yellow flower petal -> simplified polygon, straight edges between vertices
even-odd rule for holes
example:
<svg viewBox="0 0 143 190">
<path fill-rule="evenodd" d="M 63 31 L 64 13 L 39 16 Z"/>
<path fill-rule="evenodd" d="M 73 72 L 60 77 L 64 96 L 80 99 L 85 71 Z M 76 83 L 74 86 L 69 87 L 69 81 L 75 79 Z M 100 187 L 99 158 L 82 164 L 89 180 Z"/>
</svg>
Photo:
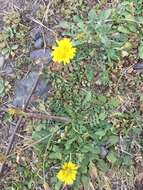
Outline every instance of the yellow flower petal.
<svg viewBox="0 0 143 190">
<path fill-rule="evenodd" d="M 53 46 L 52 58 L 53 56 L 53 61 L 55 62 L 67 64 L 71 62 L 70 61 L 75 57 L 76 52 L 76 48 L 74 48 L 72 43 L 70 39 L 66 38 L 65 38 L 61 40 L 58 40 L 56 41 L 58 46 L 54 47 Z"/>
<path fill-rule="evenodd" d="M 73 184 L 74 180 L 75 181 L 77 173 L 78 166 L 75 164 L 71 162 L 67 162 L 69 163 L 65 163 L 62 167 L 62 169 L 58 172 L 57 177 L 60 181 L 62 181 L 65 185 L 69 185 Z"/>
</svg>

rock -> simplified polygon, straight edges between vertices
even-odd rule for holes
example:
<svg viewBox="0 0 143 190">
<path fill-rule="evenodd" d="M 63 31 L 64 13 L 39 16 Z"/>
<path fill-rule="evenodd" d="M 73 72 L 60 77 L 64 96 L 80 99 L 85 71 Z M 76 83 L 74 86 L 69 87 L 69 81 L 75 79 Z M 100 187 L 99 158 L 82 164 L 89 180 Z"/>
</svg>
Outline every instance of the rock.
<svg viewBox="0 0 143 190">
<path fill-rule="evenodd" d="M 4 57 L 2 56 L 0 56 L 0 68 L 2 68 L 4 64 Z"/>
<path fill-rule="evenodd" d="M 51 50 L 49 49 L 41 49 L 37 50 L 33 50 L 31 53 L 30 51 L 30 58 L 35 59 L 44 58 L 48 58 L 46 59 L 51 60 Z"/>
<path fill-rule="evenodd" d="M 12 77 L 16 74 L 14 74 L 14 70 L 10 64 L 9 63 L 7 64 L 3 67 L 2 72 L 5 76 L 9 76 Z"/>
<path fill-rule="evenodd" d="M 39 38 L 35 41 L 34 46 L 36 48 L 42 48 L 43 44 L 43 39 L 41 37 Z"/>
<path fill-rule="evenodd" d="M 134 65 L 133 64 L 133 69 L 137 71 L 143 71 L 143 63 L 138 63 Z"/>
<path fill-rule="evenodd" d="M 37 28 L 32 29 L 30 33 L 31 38 L 35 41 L 39 38 L 40 38 L 41 34 L 41 29 L 42 31 L 41 27 L 37 27 Z"/>
<path fill-rule="evenodd" d="M 13 105 L 16 107 L 22 107 L 27 99 L 27 97 L 28 97 L 32 87 L 33 87 L 34 84 L 36 79 L 37 79 L 38 73 L 37 71 L 32 71 L 24 78 L 19 81 L 17 81 L 16 86 L 15 99 L 14 97 Z M 46 99 L 48 96 L 49 91 L 51 90 L 51 86 L 46 84 L 43 80 L 40 79 L 38 83 L 34 93 L 33 94 L 31 100 L 33 104 L 36 100 L 38 98 Z"/>
<path fill-rule="evenodd" d="M 108 151 L 106 147 L 105 146 L 101 146 L 100 149 L 100 155 L 102 159 L 104 159 L 108 153 Z"/>
</svg>

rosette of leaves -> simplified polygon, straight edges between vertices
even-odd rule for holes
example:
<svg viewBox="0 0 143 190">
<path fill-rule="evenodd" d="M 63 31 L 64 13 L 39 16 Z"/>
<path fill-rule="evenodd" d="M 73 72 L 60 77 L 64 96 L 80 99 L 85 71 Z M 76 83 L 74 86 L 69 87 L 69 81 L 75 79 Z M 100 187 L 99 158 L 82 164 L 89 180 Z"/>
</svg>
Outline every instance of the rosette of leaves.
<svg viewBox="0 0 143 190">
<path fill-rule="evenodd" d="M 4 23 L 6 27 L 16 28 L 19 24 L 21 20 L 20 18 L 20 14 L 17 12 L 11 12 L 7 14 L 6 14 L 3 19 Z"/>
</svg>

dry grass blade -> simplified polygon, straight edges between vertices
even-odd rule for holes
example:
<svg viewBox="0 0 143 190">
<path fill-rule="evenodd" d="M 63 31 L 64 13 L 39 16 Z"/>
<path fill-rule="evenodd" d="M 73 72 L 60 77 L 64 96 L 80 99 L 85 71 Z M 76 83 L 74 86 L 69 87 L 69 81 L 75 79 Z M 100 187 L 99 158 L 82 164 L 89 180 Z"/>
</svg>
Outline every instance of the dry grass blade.
<svg viewBox="0 0 143 190">
<path fill-rule="evenodd" d="M 44 186 L 44 190 L 51 190 L 51 189 L 46 181 L 45 183 L 44 181 L 43 188 Z"/>
</svg>

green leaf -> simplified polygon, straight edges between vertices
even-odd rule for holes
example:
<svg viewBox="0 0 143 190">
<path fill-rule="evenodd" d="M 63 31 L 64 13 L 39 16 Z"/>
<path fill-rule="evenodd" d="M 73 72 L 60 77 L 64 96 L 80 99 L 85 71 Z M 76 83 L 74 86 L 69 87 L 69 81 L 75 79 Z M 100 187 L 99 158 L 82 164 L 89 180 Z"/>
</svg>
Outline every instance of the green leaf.
<svg viewBox="0 0 143 190">
<path fill-rule="evenodd" d="M 122 33 L 129 34 L 130 32 L 127 28 L 121 25 L 118 27 L 118 31 Z"/>
<path fill-rule="evenodd" d="M 65 149 L 68 150 L 69 150 L 72 144 L 76 139 L 76 136 L 75 138 L 69 139 L 65 144 Z"/>
<path fill-rule="evenodd" d="M 107 156 L 108 161 L 112 163 L 113 165 L 117 160 L 117 153 L 113 151 L 110 151 Z"/>
<path fill-rule="evenodd" d="M 60 190 L 62 186 L 62 182 L 59 181 L 55 183 L 55 190 Z"/>
<path fill-rule="evenodd" d="M 104 160 L 100 159 L 96 162 L 96 165 L 101 171 L 106 172 L 109 170 L 109 166 L 108 165 Z"/>
<path fill-rule="evenodd" d="M 59 152 L 55 152 L 57 153 L 53 152 L 49 154 L 49 158 L 51 159 L 55 159 L 62 160 L 62 154 Z"/>
<path fill-rule="evenodd" d="M 88 81 L 92 81 L 94 77 L 94 73 L 92 68 L 90 66 L 86 66 L 85 69 L 86 76 L 88 80 Z"/>
<path fill-rule="evenodd" d="M 105 119 L 107 116 L 106 112 L 101 112 L 99 115 L 99 119 L 101 120 L 105 120 Z"/>
<path fill-rule="evenodd" d="M 83 105 L 85 105 L 90 102 L 91 102 L 92 96 L 92 95 L 91 91 L 87 91 L 87 93 L 83 102 Z"/>
<path fill-rule="evenodd" d="M 94 146 L 92 144 L 86 145 L 86 144 L 82 147 L 81 152 L 83 153 L 94 152 Z"/>
<path fill-rule="evenodd" d="M 109 74 L 107 70 L 103 70 L 100 75 L 100 79 L 102 84 L 105 85 L 107 85 L 109 82 Z"/>
<path fill-rule="evenodd" d="M 4 55 L 9 53 L 10 51 L 10 49 L 8 48 L 4 48 L 2 51 L 3 56 Z"/>
<path fill-rule="evenodd" d="M 85 31 L 86 27 L 84 23 L 85 22 L 80 21 L 82 22 L 80 22 L 76 25 L 83 31 Z"/>
<path fill-rule="evenodd" d="M 142 42 L 139 47 L 138 50 L 138 54 L 141 59 L 143 59 L 143 42 Z"/>
<path fill-rule="evenodd" d="M 140 17 L 137 17 L 138 22 L 141 24 L 143 24 L 143 16 L 138 16 Z"/>
<path fill-rule="evenodd" d="M 133 164 L 132 161 L 132 160 L 131 156 L 127 155 L 126 154 L 123 158 L 123 165 L 130 166 Z"/>
<path fill-rule="evenodd" d="M 117 108 L 120 104 L 119 98 L 118 100 L 116 97 L 114 97 L 110 98 L 110 100 L 108 102 L 109 107 L 112 108 Z"/>
<path fill-rule="evenodd" d="M 113 9 L 109 9 L 105 10 L 100 13 L 98 18 L 101 20 L 105 20 L 109 18 L 111 14 L 112 10 Z"/>
<path fill-rule="evenodd" d="M 70 23 L 66 21 L 61 21 L 58 26 L 59 27 L 65 29 L 70 29 L 71 27 L 71 23 Z"/>
<path fill-rule="evenodd" d="M 82 21 L 80 17 L 76 15 L 74 16 L 73 17 L 73 21 L 77 23 Z"/>
<path fill-rule="evenodd" d="M 107 100 L 106 96 L 100 95 L 98 97 L 98 101 L 100 104 L 104 104 L 108 101 Z"/>
<path fill-rule="evenodd" d="M 119 137 L 115 135 L 111 135 L 113 136 L 109 136 L 108 145 L 109 143 L 112 147 L 112 145 L 116 145 L 118 143 L 119 139 Z"/>
<path fill-rule="evenodd" d="M 97 14 L 95 9 L 91 9 L 88 14 L 88 19 L 92 21 L 96 20 L 97 18 Z"/>
<path fill-rule="evenodd" d="M 98 129 L 96 133 L 95 133 L 99 138 L 100 139 L 105 136 L 106 132 L 106 130 L 99 129 L 99 131 Z"/>
<path fill-rule="evenodd" d="M 82 175 L 81 180 L 82 184 L 87 187 L 88 185 L 89 187 L 89 177 L 85 176 L 87 175 Z"/>
</svg>

